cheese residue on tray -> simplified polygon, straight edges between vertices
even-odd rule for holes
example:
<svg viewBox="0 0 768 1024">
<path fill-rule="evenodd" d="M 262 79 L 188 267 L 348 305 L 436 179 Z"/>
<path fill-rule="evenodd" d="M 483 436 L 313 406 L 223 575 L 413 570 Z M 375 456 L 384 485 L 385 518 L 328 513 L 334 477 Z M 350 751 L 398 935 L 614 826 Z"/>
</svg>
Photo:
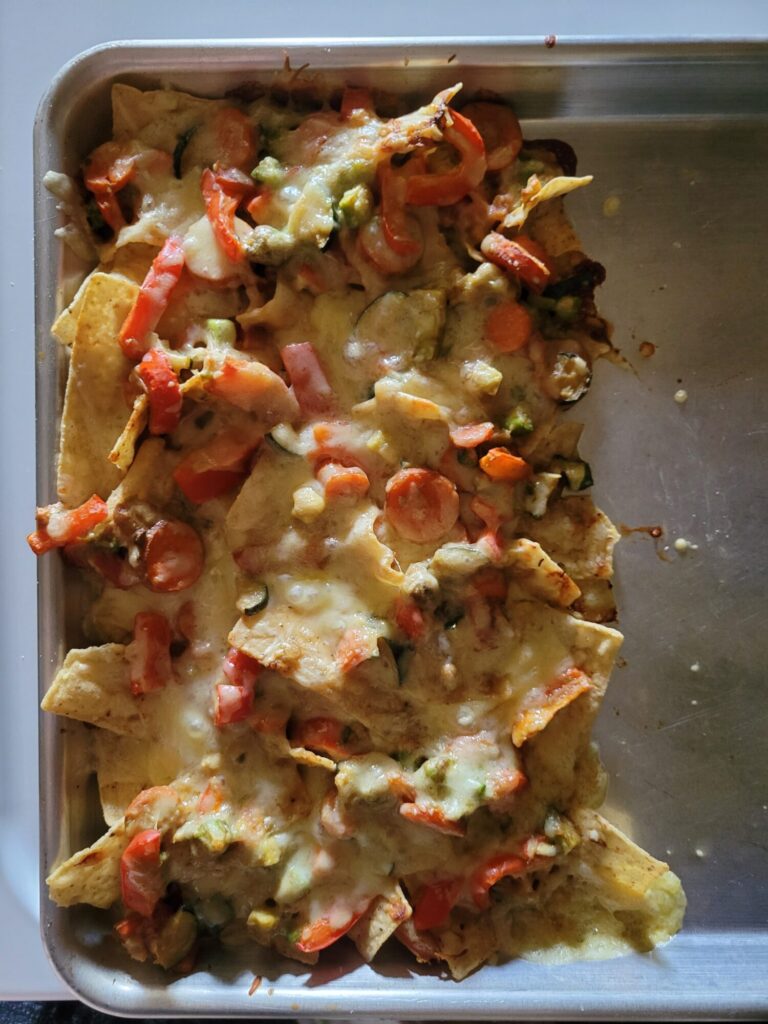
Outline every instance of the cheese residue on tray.
<svg viewBox="0 0 768 1024">
<path fill-rule="evenodd" d="M 595 358 L 611 350 L 592 295 L 605 272 L 584 254 L 563 211 L 563 195 L 586 184 L 566 143 L 525 141 L 511 108 L 495 101 L 460 102 L 457 85 L 415 110 L 384 117 L 369 90 L 352 86 L 314 108 L 268 94 L 247 104 L 115 85 L 112 137 L 88 156 L 78 182 L 55 179 L 80 249 L 92 252 L 96 266 L 52 327 L 70 357 L 58 469 L 59 503 L 39 511 L 30 544 L 39 555 L 57 547 L 94 596 L 82 625 L 82 646 L 69 650 L 42 704 L 46 710 L 86 722 L 107 832 L 95 844 L 58 864 L 47 879 L 53 901 L 115 909 L 115 935 L 130 956 L 181 972 L 192 970 L 201 940 L 258 944 L 307 963 L 346 935 L 368 961 L 392 938 L 420 961 L 444 963 L 457 980 L 500 953 L 548 961 L 650 949 L 680 928 L 685 901 L 677 877 L 598 814 L 606 781 L 590 734 L 622 637 L 613 627 L 612 550 L 619 534 L 588 496 L 593 472 L 577 451 L 581 426 L 563 413 L 588 392 Z"/>
</svg>

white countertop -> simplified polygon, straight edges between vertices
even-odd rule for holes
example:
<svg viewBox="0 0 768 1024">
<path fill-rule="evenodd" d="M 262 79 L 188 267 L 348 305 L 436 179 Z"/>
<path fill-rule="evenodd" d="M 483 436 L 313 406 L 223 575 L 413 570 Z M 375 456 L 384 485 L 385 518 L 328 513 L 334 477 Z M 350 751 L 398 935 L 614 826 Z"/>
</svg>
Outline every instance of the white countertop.
<svg viewBox="0 0 768 1024">
<path fill-rule="evenodd" d="M 494 35 L 575 36 L 765 38 L 768 34 L 768 4 L 760 0 L 647 0 L 643 5 L 626 2 L 603 4 L 558 0 L 539 5 L 497 0 L 469 4 L 464 0 L 389 0 L 385 3 L 344 0 L 288 0 L 274 6 L 250 0 L 187 0 L 183 5 L 141 0 L 119 5 L 103 0 L 38 0 L 33 4 L 0 2 L 0 226 L 0 341 L 3 357 L 0 410 L 0 509 L 2 556 L 0 560 L 0 680 L 3 714 L 0 718 L 0 931 L 0 999 L 62 998 L 68 993 L 45 959 L 38 933 L 37 908 L 37 754 L 35 564 L 22 539 L 32 527 L 35 498 L 34 439 L 34 354 L 32 179 L 32 124 L 37 103 L 57 70 L 79 51 L 108 40 L 151 38 L 244 38 L 305 36 L 490 36 Z"/>
</svg>

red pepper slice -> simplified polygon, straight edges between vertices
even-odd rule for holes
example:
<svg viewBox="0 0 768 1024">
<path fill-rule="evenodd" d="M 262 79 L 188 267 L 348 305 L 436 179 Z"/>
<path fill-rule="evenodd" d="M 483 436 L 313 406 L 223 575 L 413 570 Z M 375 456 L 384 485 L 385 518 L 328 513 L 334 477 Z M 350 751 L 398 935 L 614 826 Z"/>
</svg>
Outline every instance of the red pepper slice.
<svg viewBox="0 0 768 1024">
<path fill-rule="evenodd" d="M 181 416 L 182 404 L 182 395 L 179 380 L 166 353 L 154 347 L 146 353 L 136 371 L 147 389 L 149 408 L 149 433 L 155 435 L 170 434 L 178 425 Z"/>
<path fill-rule="evenodd" d="M 38 509 L 36 515 L 37 529 L 26 538 L 29 546 L 36 555 L 40 555 L 57 547 L 64 547 L 83 537 L 108 516 L 108 507 L 102 498 L 95 494 L 76 509 L 68 510 L 59 505 L 53 505 Z"/>
<path fill-rule="evenodd" d="M 407 203 L 413 205 L 452 205 L 460 200 L 482 181 L 486 171 L 485 149 L 482 137 L 470 119 L 453 110 L 449 110 L 453 123 L 443 131 L 443 139 L 458 151 L 460 162 L 450 170 L 442 173 L 423 173 L 408 177 L 405 196 Z"/>
<path fill-rule="evenodd" d="M 553 271 L 552 264 L 546 252 L 538 243 L 526 236 L 520 235 L 513 240 L 505 237 L 497 232 L 490 232 L 481 243 L 481 252 L 488 260 L 518 279 L 533 292 L 540 293 L 549 284 Z"/>
<path fill-rule="evenodd" d="M 184 254 L 181 239 L 171 235 L 166 241 L 156 257 L 142 284 L 138 295 L 120 331 L 119 342 L 126 357 L 134 361 L 141 359 L 148 349 L 147 335 L 155 328 L 167 306 L 171 295 L 181 276 L 184 264 Z"/>
<path fill-rule="evenodd" d="M 464 884 L 463 877 L 445 879 L 422 887 L 419 891 L 414 907 L 412 919 L 413 924 L 417 930 L 427 930 L 439 927 L 445 923 L 458 899 Z"/>
<path fill-rule="evenodd" d="M 328 947 L 346 934 L 364 914 L 368 908 L 369 900 L 362 908 L 357 910 L 342 926 L 338 927 L 331 923 L 327 917 L 321 918 L 309 924 L 304 927 L 296 944 L 297 949 L 305 953 L 316 952 Z"/>
</svg>

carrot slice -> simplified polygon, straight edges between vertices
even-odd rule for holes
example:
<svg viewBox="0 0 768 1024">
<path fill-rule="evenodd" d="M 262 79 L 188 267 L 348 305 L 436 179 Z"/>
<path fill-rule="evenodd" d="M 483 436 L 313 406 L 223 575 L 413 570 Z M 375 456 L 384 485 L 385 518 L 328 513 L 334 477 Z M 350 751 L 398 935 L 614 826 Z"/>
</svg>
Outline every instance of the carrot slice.
<svg viewBox="0 0 768 1024">
<path fill-rule="evenodd" d="M 505 448 L 493 448 L 480 459 L 480 467 L 490 478 L 497 481 L 516 482 L 528 478 L 531 473 L 531 467 L 524 459 L 514 455 Z"/>
<path fill-rule="evenodd" d="M 317 470 L 317 478 L 323 486 L 327 498 L 356 498 L 364 496 L 368 491 L 370 484 L 367 474 L 360 467 L 352 466 L 348 467 L 336 462 L 327 462 Z"/>
<path fill-rule="evenodd" d="M 449 532 L 455 524 L 459 513 L 459 497 L 455 486 L 448 478 L 433 470 L 421 468 L 399 470 L 388 482 L 386 488 L 385 509 L 387 517 L 395 530 L 408 540 L 420 543 L 437 540 Z"/>
<path fill-rule="evenodd" d="M 493 423 L 489 422 L 469 424 L 453 428 L 449 433 L 451 440 L 456 447 L 469 449 L 474 448 L 490 439 L 495 428 Z"/>
<path fill-rule="evenodd" d="M 485 336 L 499 352 L 513 352 L 517 351 L 526 345 L 530 339 L 533 327 L 531 316 L 524 306 L 514 301 L 509 301 L 498 304 L 494 307 L 488 316 L 485 323 Z"/>
</svg>

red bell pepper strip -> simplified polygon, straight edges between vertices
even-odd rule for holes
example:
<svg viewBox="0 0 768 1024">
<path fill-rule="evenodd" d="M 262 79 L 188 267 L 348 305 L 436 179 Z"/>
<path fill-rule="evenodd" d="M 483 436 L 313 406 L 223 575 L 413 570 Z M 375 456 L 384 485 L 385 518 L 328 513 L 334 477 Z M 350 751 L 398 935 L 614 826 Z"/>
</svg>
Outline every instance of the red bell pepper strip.
<svg viewBox="0 0 768 1024">
<path fill-rule="evenodd" d="M 217 112 L 214 121 L 214 128 L 219 149 L 217 166 L 230 168 L 251 169 L 256 156 L 256 134 L 254 126 L 248 117 L 239 109 L 232 107 L 225 107 Z"/>
<path fill-rule="evenodd" d="M 362 87 L 347 86 L 343 91 L 340 110 L 341 118 L 346 121 L 352 116 L 355 111 L 362 110 L 372 114 L 374 110 L 373 101 L 369 89 Z"/>
<path fill-rule="evenodd" d="M 367 911 L 370 900 L 359 909 L 340 927 L 330 923 L 328 918 L 321 918 L 309 924 L 304 927 L 296 944 L 297 949 L 305 953 L 317 952 L 329 946 L 345 935 Z"/>
<path fill-rule="evenodd" d="M 472 121 L 482 137 L 484 142 L 488 171 L 498 171 L 512 164 L 522 148 L 523 138 L 518 119 L 509 107 L 499 103 L 478 101 L 463 107 L 463 114 Z"/>
<path fill-rule="evenodd" d="M 147 389 L 149 408 L 149 433 L 155 435 L 170 434 L 178 425 L 181 416 L 182 404 L 182 395 L 179 380 L 166 353 L 160 349 L 152 348 L 144 356 L 137 369 L 138 374 Z"/>
<path fill-rule="evenodd" d="M 184 264 L 184 254 L 181 239 L 171 235 L 166 241 L 156 257 L 142 284 L 133 306 L 120 331 L 119 342 L 126 357 L 134 361 L 141 359 L 148 349 L 148 334 L 154 330 L 168 304 L 170 297 L 180 278 Z"/>
<path fill-rule="evenodd" d="M 217 727 L 245 720 L 251 712 L 253 704 L 253 692 L 247 688 L 226 683 L 216 685 L 214 712 L 214 723 Z"/>
<path fill-rule="evenodd" d="M 151 917 L 159 901 L 165 893 L 165 886 L 162 877 L 160 856 L 162 835 L 157 829 L 147 829 L 134 836 L 121 856 L 120 865 L 121 895 L 123 903 L 128 910 L 134 911 L 143 917 Z"/>
<path fill-rule="evenodd" d="M 417 640 L 423 636 L 426 629 L 426 622 L 423 612 L 412 599 L 405 597 L 398 597 L 395 602 L 394 613 L 395 621 L 399 629 L 411 639 Z"/>
<path fill-rule="evenodd" d="M 206 208 L 206 213 L 216 239 L 223 252 L 230 261 L 235 263 L 243 260 L 245 255 L 242 245 L 235 231 L 235 214 L 244 197 L 244 186 L 233 188 L 233 181 L 228 179 L 225 173 L 217 173 L 207 167 L 203 172 L 201 180 L 202 193 Z"/>
<path fill-rule="evenodd" d="M 462 837 L 467 833 L 465 827 L 459 822 L 448 819 L 439 807 L 426 807 L 416 803 L 403 803 L 400 807 L 400 814 L 410 822 L 428 827 L 447 835 Z"/>
<path fill-rule="evenodd" d="M 76 509 L 65 509 L 60 503 L 38 509 L 36 513 L 36 530 L 27 537 L 27 541 L 34 554 L 39 555 L 58 547 L 64 547 L 83 537 L 108 516 L 107 504 L 95 494 Z"/>
<path fill-rule="evenodd" d="M 98 148 L 92 153 L 84 170 L 84 183 L 87 189 L 92 192 L 98 208 L 104 220 L 116 234 L 126 223 L 116 195 L 135 175 L 135 156 L 125 154 L 120 144 L 115 142 L 108 142 Z"/>
<path fill-rule="evenodd" d="M 351 756 L 352 749 L 347 741 L 348 728 L 336 719 L 328 717 L 315 717 L 297 723 L 291 733 L 291 743 L 295 746 L 321 751 L 335 758 Z"/>
<path fill-rule="evenodd" d="M 445 879 L 422 887 L 419 891 L 413 910 L 412 923 L 418 931 L 441 927 L 445 923 L 458 899 L 464 884 L 463 877 Z"/>
<path fill-rule="evenodd" d="M 506 877 L 518 877 L 524 874 L 528 866 L 528 862 L 521 857 L 513 854 L 501 854 L 492 858 L 476 870 L 472 875 L 470 881 L 470 889 L 473 900 L 479 908 L 484 909 L 490 905 L 490 890 L 497 882 Z"/>
<path fill-rule="evenodd" d="M 481 135 L 469 119 L 451 109 L 452 125 L 444 130 L 443 139 L 458 151 L 460 161 L 456 166 L 445 172 L 415 174 L 407 178 L 405 197 L 407 203 L 411 205 L 450 205 L 459 201 L 481 182 L 486 172 L 485 149 Z"/>
</svg>

